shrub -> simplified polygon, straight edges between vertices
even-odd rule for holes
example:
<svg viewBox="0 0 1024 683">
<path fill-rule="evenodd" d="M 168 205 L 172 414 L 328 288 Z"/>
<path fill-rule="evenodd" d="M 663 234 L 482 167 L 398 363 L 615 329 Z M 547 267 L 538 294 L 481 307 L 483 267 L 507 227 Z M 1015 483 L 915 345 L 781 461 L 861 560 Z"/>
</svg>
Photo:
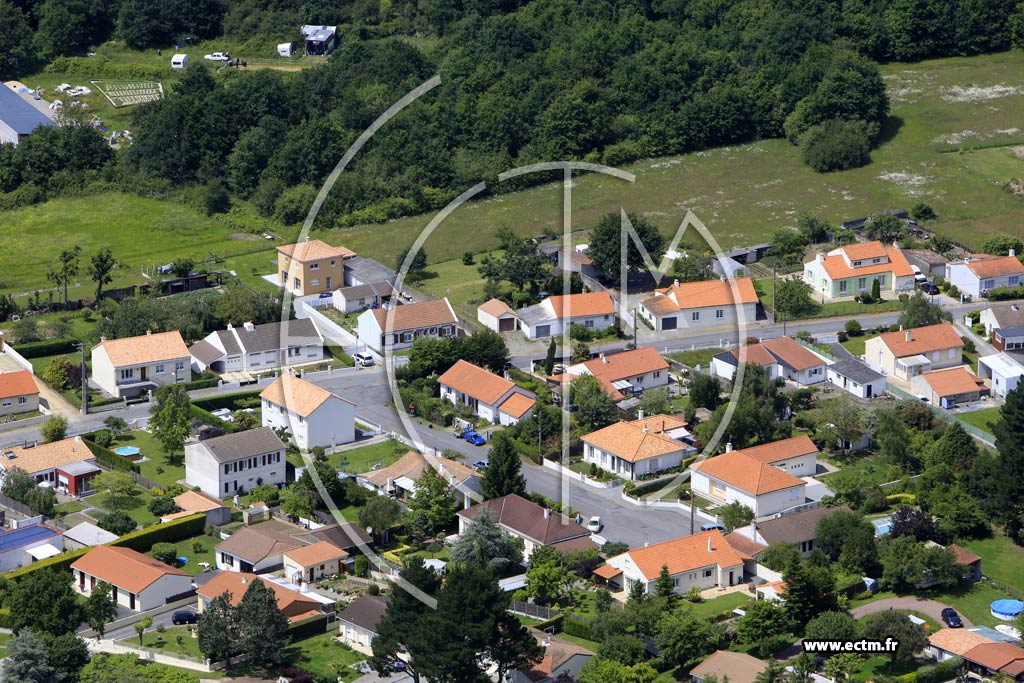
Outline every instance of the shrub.
<svg viewBox="0 0 1024 683">
<path fill-rule="evenodd" d="M 474 265 L 474 255 L 472 251 L 465 251 L 462 256 L 462 263 L 465 265 Z"/>
<path fill-rule="evenodd" d="M 585 623 L 573 620 L 574 619 L 565 619 L 562 623 L 562 630 L 565 634 L 589 640 L 593 639 L 589 626 Z"/>
<path fill-rule="evenodd" d="M 380 592 L 380 587 L 376 584 L 370 584 L 368 587 L 368 594 L 372 596 L 377 596 Z"/>
<path fill-rule="evenodd" d="M 802 137 L 802 160 L 815 171 L 822 173 L 848 169 L 863 166 L 870 162 L 870 141 L 866 123 L 859 121 L 844 121 L 833 120 L 811 127 Z"/>
<path fill-rule="evenodd" d="M 175 545 L 170 543 L 162 542 L 152 545 L 152 554 L 154 558 L 166 564 L 171 564 L 176 560 L 177 552 Z"/>
<path fill-rule="evenodd" d="M 368 575 L 369 563 L 365 556 L 359 555 L 354 562 L 354 574 L 359 577 L 365 577 Z"/>
<path fill-rule="evenodd" d="M 78 340 L 71 338 L 57 339 L 13 345 L 14 349 L 26 359 L 32 359 L 42 357 L 71 353 L 77 351 Z"/>
<path fill-rule="evenodd" d="M 863 335 L 863 330 L 859 321 L 855 320 L 848 320 L 845 324 L 844 328 L 847 335 L 851 337 L 857 337 Z"/>
<path fill-rule="evenodd" d="M 961 337 L 964 344 L 964 352 L 968 354 L 973 354 L 977 351 L 975 343 L 970 338 L 966 337 Z"/>
<path fill-rule="evenodd" d="M 848 334 L 844 331 L 839 331 L 837 334 L 837 342 L 842 343 L 848 341 Z"/>
<path fill-rule="evenodd" d="M 954 285 L 950 285 L 946 291 L 947 295 L 954 298 L 959 298 L 961 293 L 959 289 Z"/>
<path fill-rule="evenodd" d="M 579 324 L 572 324 L 570 327 L 570 338 L 575 341 L 582 341 L 584 342 L 594 340 L 594 333 L 591 329 Z"/>
<path fill-rule="evenodd" d="M 95 433 L 95 442 L 96 444 L 105 448 L 109 448 L 113 442 L 113 438 L 109 430 L 101 430 Z"/>
</svg>

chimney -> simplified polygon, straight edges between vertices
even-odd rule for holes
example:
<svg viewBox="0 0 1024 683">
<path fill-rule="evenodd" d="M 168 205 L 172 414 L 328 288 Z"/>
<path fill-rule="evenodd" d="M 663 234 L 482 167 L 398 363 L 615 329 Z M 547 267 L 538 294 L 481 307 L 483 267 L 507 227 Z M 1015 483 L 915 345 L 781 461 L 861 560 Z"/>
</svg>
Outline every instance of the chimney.
<svg viewBox="0 0 1024 683">
<path fill-rule="evenodd" d="M 607 364 L 608 360 L 604 352 L 600 352 L 600 357 L 602 361 L 602 363 Z"/>
<path fill-rule="evenodd" d="M 713 552 L 712 534 L 709 534 L 707 541 L 707 549 L 709 553 Z"/>
<path fill-rule="evenodd" d="M 550 517 L 550 509 L 546 508 L 543 509 L 544 519 L 549 519 Z"/>
<path fill-rule="evenodd" d="M 825 259 L 825 254 L 823 253 L 820 253 L 816 254 L 816 262 L 820 263 L 824 261 Z"/>
<path fill-rule="evenodd" d="M 643 433 L 647 434 L 650 431 L 648 427 L 645 426 L 643 429 Z"/>
<path fill-rule="evenodd" d="M 152 330 L 149 328 L 147 328 L 146 331 L 146 335 L 150 335 L 152 334 Z"/>
<path fill-rule="evenodd" d="M 82 437 L 79 435 L 74 437 L 76 443 L 82 443 Z"/>
<path fill-rule="evenodd" d="M 107 341 L 107 337 L 103 336 L 100 337 L 100 342 L 103 343 Z"/>
<path fill-rule="evenodd" d="M 731 442 L 727 442 L 725 448 L 725 452 L 727 453 L 732 452 L 733 448 L 733 444 Z"/>
<path fill-rule="evenodd" d="M 679 286 L 679 280 L 677 279 L 675 279 L 673 283 L 674 288 Z"/>
<path fill-rule="evenodd" d="M 254 331 L 254 325 L 252 321 L 248 321 L 243 324 L 244 329 L 251 332 Z"/>
<path fill-rule="evenodd" d="M 1014 257 L 1016 256 L 1016 252 L 1015 248 L 1010 248 L 1007 256 Z"/>
<path fill-rule="evenodd" d="M 234 329 L 232 323 L 228 322 L 230 323 L 227 323 L 227 330 L 230 331 Z"/>
<path fill-rule="evenodd" d="M 905 335 L 906 342 L 910 342 L 913 340 L 912 335 L 912 330 L 906 330 L 906 337 Z"/>
<path fill-rule="evenodd" d="M 243 577 L 245 576 L 241 577 L 241 582 L 243 585 L 248 583 L 247 578 L 248 577 Z"/>
<path fill-rule="evenodd" d="M 720 280 L 722 283 L 726 283 L 727 281 L 727 277 L 726 275 L 722 275 L 721 277 L 720 275 Z"/>
<path fill-rule="evenodd" d="M 1016 312 L 1020 310 L 1020 308 L 1018 304 L 1012 304 L 1011 307 L 1012 310 Z M 0 335 L 1 338 L 3 336 L 1 335 Z"/>
<path fill-rule="evenodd" d="M 644 411 L 641 407 L 638 411 L 638 418 L 639 420 L 643 420 L 645 415 Z"/>
<path fill-rule="evenodd" d="M 894 240 L 893 245 L 892 245 L 894 249 L 898 250 L 899 248 L 898 242 Z"/>
</svg>

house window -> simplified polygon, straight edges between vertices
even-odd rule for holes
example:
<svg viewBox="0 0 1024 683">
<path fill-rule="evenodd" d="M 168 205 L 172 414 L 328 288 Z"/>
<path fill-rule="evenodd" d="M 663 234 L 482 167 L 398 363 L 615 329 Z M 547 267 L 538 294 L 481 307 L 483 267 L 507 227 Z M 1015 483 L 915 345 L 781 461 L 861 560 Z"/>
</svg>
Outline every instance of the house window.
<svg viewBox="0 0 1024 683">
<path fill-rule="evenodd" d="M 155 373 L 160 374 L 164 373 L 165 372 L 165 368 L 164 364 L 157 364 L 155 367 Z"/>
<path fill-rule="evenodd" d="M 175 364 L 175 370 L 183 370 L 185 366 L 185 365 L 184 361 L 177 361 Z"/>
<path fill-rule="evenodd" d="M 225 464 L 224 467 L 224 474 L 229 474 L 230 472 L 230 464 Z"/>
<path fill-rule="evenodd" d="M 957 349 L 953 348 L 952 348 L 948 350 L 948 359 L 950 360 L 954 360 L 957 358 L 958 354 L 959 353 Z"/>
<path fill-rule="evenodd" d="M 715 314 L 716 319 L 721 319 L 724 317 L 724 313 L 723 309 L 716 309 L 716 316 Z"/>
<path fill-rule="evenodd" d="M 313 286 L 317 286 L 320 284 L 320 280 L 318 279 L 314 279 L 310 281 L 310 285 Z"/>
<path fill-rule="evenodd" d="M 862 261 L 858 260 L 857 261 L 853 261 L 853 265 L 854 267 L 858 267 L 862 265 Z"/>
<path fill-rule="evenodd" d="M 694 321 L 699 321 L 700 317 L 700 312 L 698 311 L 694 311 L 691 316 L 691 320 Z"/>
<path fill-rule="evenodd" d="M 131 379 L 134 374 L 134 369 L 131 368 L 127 369 L 121 369 L 120 376 L 122 380 Z"/>
<path fill-rule="evenodd" d="M 995 284 L 995 279 L 987 279 L 982 281 L 981 285 L 982 289 L 986 289 L 986 290 L 994 288 Z"/>
<path fill-rule="evenodd" d="M 24 397 L 19 397 L 18 401 L 19 405 L 23 405 L 27 403 L 27 401 L 26 397 L 22 396 Z"/>
<path fill-rule="evenodd" d="M 9 399 L 4 399 L 2 403 L 2 407 L 9 407 L 12 405 L 12 401 Z"/>
<path fill-rule="evenodd" d="M 336 266 L 336 260 L 331 260 L 329 265 L 333 267 Z"/>
<path fill-rule="evenodd" d="M 938 351 L 934 351 L 932 355 L 932 359 L 934 363 L 940 361 L 941 355 L 942 354 Z"/>
<path fill-rule="evenodd" d="M 866 285 L 866 278 L 859 278 L 858 281 L 858 289 L 863 290 L 861 289 L 865 289 Z"/>
<path fill-rule="evenodd" d="M 841 294 L 843 294 L 847 293 L 848 289 L 848 285 L 847 281 L 843 280 L 839 282 L 839 290 Z"/>
<path fill-rule="evenodd" d="M 704 569 L 703 574 L 704 578 L 709 578 L 713 575 L 711 574 L 713 573 L 711 569 Z"/>
<path fill-rule="evenodd" d="M 318 270 L 321 268 L 320 267 L 319 263 L 315 263 L 310 265 L 310 270 Z"/>
<path fill-rule="evenodd" d="M 594 326 L 594 321 L 592 320 L 586 320 L 585 323 L 585 327 L 589 328 L 593 328 Z"/>
<path fill-rule="evenodd" d="M 652 377 L 655 378 L 659 378 L 661 374 L 661 371 L 655 371 L 652 373 Z"/>
<path fill-rule="evenodd" d="M 1019 281 L 1020 279 L 1018 275 L 1011 275 L 1008 279 L 1008 286 L 1015 287 L 1019 285 Z"/>
<path fill-rule="evenodd" d="M 679 585 L 679 578 L 677 577 L 673 577 L 673 585 L 674 587 L 678 587 Z"/>
<path fill-rule="evenodd" d="M 293 289 L 301 290 L 302 288 L 302 283 L 301 279 L 296 277 L 293 281 L 294 285 Z"/>
<path fill-rule="evenodd" d="M 404 333 L 402 336 L 403 341 L 406 342 L 411 342 L 413 338 L 413 334 L 411 333 Z"/>
</svg>

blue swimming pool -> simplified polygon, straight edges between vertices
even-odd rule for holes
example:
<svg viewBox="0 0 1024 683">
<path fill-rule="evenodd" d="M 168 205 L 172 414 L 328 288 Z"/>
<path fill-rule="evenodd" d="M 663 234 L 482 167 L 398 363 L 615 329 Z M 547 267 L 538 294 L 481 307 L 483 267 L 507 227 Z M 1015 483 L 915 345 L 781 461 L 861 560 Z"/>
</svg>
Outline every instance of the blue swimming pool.
<svg viewBox="0 0 1024 683">
<path fill-rule="evenodd" d="M 128 446 L 122 446 L 114 449 L 115 453 L 122 456 L 133 459 L 140 455 L 140 450 L 138 447 Z"/>
</svg>

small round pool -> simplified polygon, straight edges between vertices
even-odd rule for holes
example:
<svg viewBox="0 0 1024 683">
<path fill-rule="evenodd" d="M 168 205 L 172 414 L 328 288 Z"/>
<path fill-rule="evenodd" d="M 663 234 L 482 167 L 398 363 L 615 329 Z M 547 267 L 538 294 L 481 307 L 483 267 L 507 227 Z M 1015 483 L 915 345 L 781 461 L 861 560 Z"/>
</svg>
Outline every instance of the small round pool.
<svg viewBox="0 0 1024 683">
<path fill-rule="evenodd" d="M 121 446 L 113 450 L 115 453 L 122 456 L 130 459 L 134 459 L 138 458 L 140 454 L 140 450 L 138 447 L 130 446 Z"/>
<path fill-rule="evenodd" d="M 991 614 L 996 618 L 1005 621 L 1014 621 L 1024 610 L 1024 603 L 1018 600 L 1006 599 L 1001 599 L 991 603 L 990 608 Z"/>
</svg>

